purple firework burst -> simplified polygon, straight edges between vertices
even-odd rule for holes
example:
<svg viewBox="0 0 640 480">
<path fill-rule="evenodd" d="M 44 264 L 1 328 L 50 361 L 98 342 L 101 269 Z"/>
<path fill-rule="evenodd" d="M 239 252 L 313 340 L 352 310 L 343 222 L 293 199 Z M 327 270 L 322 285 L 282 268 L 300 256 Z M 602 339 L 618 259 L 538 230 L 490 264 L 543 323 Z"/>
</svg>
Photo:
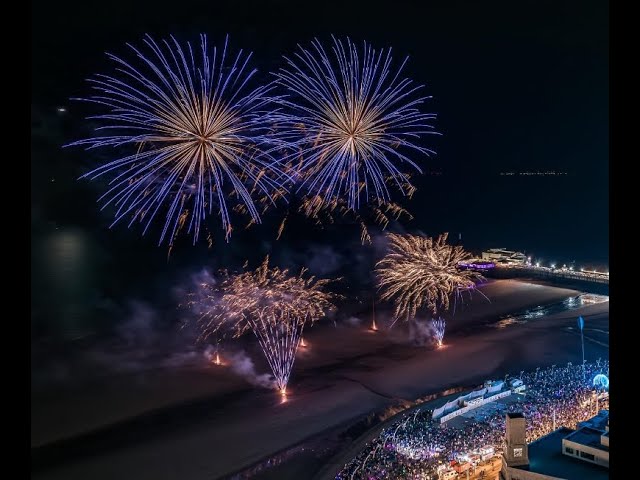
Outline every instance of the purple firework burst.
<svg viewBox="0 0 640 480">
<path fill-rule="evenodd" d="M 130 63 L 114 55 L 107 55 L 117 64 L 113 75 L 97 75 L 89 80 L 95 93 L 81 100 L 106 107 L 107 112 L 90 118 L 100 123 L 96 137 L 70 143 L 88 148 L 109 147 L 117 156 L 80 178 L 110 177 L 109 188 L 100 198 L 104 208 L 110 205 L 116 209 L 113 225 L 126 217 L 130 227 L 136 220 L 144 224 L 143 235 L 158 217 L 165 217 L 159 243 L 168 238 L 171 242 L 179 230 L 186 226 L 196 243 L 203 220 L 217 209 L 228 241 L 232 228 L 229 210 L 231 202 L 249 214 L 255 223 L 260 223 L 260 216 L 254 202 L 255 195 L 268 197 L 283 185 L 286 178 L 267 149 L 268 117 L 267 104 L 274 100 L 270 95 L 274 84 L 248 89 L 249 83 L 257 70 L 248 68 L 251 53 L 228 54 L 228 37 L 222 49 L 208 47 L 206 35 L 201 35 L 199 52 L 188 43 L 183 48 L 174 37 L 158 42 L 146 35 L 143 49 L 128 45 L 135 55 L 134 62 Z"/>
<path fill-rule="evenodd" d="M 429 97 L 415 96 L 421 86 L 400 77 L 407 58 L 397 70 L 392 69 L 391 49 L 377 51 L 365 42 L 361 53 L 349 39 L 344 42 L 334 37 L 330 54 L 317 39 L 312 42 L 310 50 L 300 47 L 292 59 L 285 57 L 288 66 L 275 73 L 276 81 L 288 91 L 289 95 L 282 103 L 286 109 L 273 115 L 279 125 L 279 137 L 292 149 L 288 158 L 297 160 L 299 187 L 329 203 L 338 198 L 344 198 L 349 209 L 358 210 L 361 196 L 375 198 L 380 205 L 390 201 L 389 184 L 395 184 L 405 196 L 414 188 L 409 182 L 407 173 L 400 170 L 403 163 L 420 172 L 420 166 L 407 156 L 410 151 L 428 155 L 435 153 L 417 142 L 423 134 L 436 134 L 431 123 L 437 116 L 431 113 L 421 113 L 418 107 Z"/>
</svg>

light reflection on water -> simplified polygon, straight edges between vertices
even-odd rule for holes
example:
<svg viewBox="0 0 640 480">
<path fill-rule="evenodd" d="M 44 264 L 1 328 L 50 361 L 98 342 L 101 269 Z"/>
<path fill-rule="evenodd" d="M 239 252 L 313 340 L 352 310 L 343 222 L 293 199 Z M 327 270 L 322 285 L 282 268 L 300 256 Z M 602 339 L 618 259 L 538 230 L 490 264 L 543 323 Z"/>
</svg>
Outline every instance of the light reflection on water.
<svg viewBox="0 0 640 480">
<path fill-rule="evenodd" d="M 48 238 L 45 245 L 49 274 L 57 281 L 61 281 L 65 283 L 81 278 L 85 266 L 86 246 L 86 242 L 81 233 L 70 231 L 62 231 Z"/>
<path fill-rule="evenodd" d="M 96 269 L 96 251 L 90 237 L 80 229 L 66 228 L 50 232 L 34 240 L 32 244 L 32 318 L 39 326 L 48 325 L 57 331 L 77 333 L 84 330 L 83 324 L 91 307 L 95 305 L 94 292 Z"/>
<path fill-rule="evenodd" d="M 609 297 L 605 295 L 589 294 L 582 294 L 577 296 L 569 297 L 562 301 L 552 304 L 540 306 L 526 310 L 524 312 L 502 316 L 497 322 L 491 323 L 491 326 L 497 328 L 505 328 L 511 325 L 528 323 L 528 321 L 555 314 L 576 309 L 589 304 L 601 303 L 609 300 Z"/>
</svg>

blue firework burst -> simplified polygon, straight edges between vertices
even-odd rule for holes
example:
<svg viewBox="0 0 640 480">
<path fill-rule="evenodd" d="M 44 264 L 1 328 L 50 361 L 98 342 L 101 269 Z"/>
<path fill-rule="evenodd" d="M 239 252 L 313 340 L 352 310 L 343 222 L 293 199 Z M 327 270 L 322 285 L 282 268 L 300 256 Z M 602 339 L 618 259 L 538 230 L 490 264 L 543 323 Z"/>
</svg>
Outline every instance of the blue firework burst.
<svg viewBox="0 0 640 480">
<path fill-rule="evenodd" d="M 279 138 L 291 148 L 288 158 L 299 165 L 297 177 L 301 188 L 329 203 L 337 198 L 344 198 L 349 209 L 358 209 L 361 198 L 375 198 L 380 205 L 390 201 L 389 185 L 395 184 L 405 196 L 413 188 L 402 166 L 421 172 L 419 165 L 408 156 L 410 152 L 429 155 L 435 152 L 417 143 L 423 134 L 436 134 L 431 123 L 436 114 L 420 112 L 419 107 L 428 98 L 416 94 L 422 87 L 400 76 L 407 58 L 397 70 L 392 69 L 391 49 L 377 51 L 365 42 L 361 54 L 349 39 L 344 42 L 334 37 L 330 55 L 317 38 L 310 49 L 299 47 L 293 58 L 284 57 L 288 65 L 275 73 L 276 81 L 288 91 L 288 98 L 281 103 L 288 108 L 273 115 L 279 125 Z"/>
<path fill-rule="evenodd" d="M 257 70 L 249 68 L 251 53 L 228 54 L 228 37 L 222 49 L 208 47 L 205 34 L 200 36 L 200 52 L 188 43 L 183 48 L 174 37 L 158 42 L 145 35 L 143 50 L 128 44 L 135 57 L 132 63 L 113 55 L 107 55 L 117 64 L 113 75 L 97 75 L 90 79 L 94 94 L 81 100 L 106 107 L 107 112 L 90 118 L 100 123 L 95 137 L 74 142 L 89 149 L 111 147 L 116 156 L 80 178 L 109 177 L 109 189 L 100 197 L 103 207 L 112 206 L 115 210 L 114 224 L 128 217 L 130 226 L 137 221 L 143 223 L 145 233 L 157 218 L 165 218 L 159 242 L 172 241 L 177 232 L 185 225 L 196 243 L 204 219 L 217 208 L 227 240 L 233 226 L 228 212 L 233 204 L 249 214 L 254 223 L 260 223 L 260 215 L 254 203 L 255 195 L 269 197 L 277 188 L 280 192 L 286 178 L 267 149 L 269 103 L 275 99 L 271 96 L 273 84 L 248 88 Z"/>
</svg>

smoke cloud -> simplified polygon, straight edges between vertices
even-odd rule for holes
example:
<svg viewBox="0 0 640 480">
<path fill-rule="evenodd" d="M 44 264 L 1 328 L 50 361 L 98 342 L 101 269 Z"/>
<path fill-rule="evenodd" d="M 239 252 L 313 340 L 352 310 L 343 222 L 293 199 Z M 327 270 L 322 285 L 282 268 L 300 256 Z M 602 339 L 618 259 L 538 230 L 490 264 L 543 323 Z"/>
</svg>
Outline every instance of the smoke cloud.
<svg viewBox="0 0 640 480">
<path fill-rule="evenodd" d="M 421 320 L 415 317 L 409 324 L 409 335 L 410 341 L 416 345 L 422 346 L 432 342 L 433 337 L 433 333 L 432 328 L 430 322 L 426 320 Z"/>
<path fill-rule="evenodd" d="M 165 319 L 154 309 L 144 302 L 130 301 L 125 310 L 124 319 L 107 335 L 93 336 L 89 335 L 68 340 L 61 344 L 34 344 L 32 348 L 32 386 L 38 388 L 53 384 L 73 382 L 81 382 L 88 379 L 116 374 L 142 373 L 157 369 L 172 369 L 186 367 L 197 367 L 205 365 L 207 358 L 196 344 L 196 331 L 192 328 L 179 328 L 173 319 Z"/>
<path fill-rule="evenodd" d="M 270 389 L 275 387 L 275 381 L 271 374 L 257 374 L 253 361 L 244 351 L 239 351 L 225 354 L 225 359 L 229 364 L 232 371 L 254 385 Z"/>
<path fill-rule="evenodd" d="M 361 325 L 362 324 L 362 320 L 360 318 L 353 316 L 352 316 L 345 320 L 345 323 L 353 327 L 357 327 Z"/>
<path fill-rule="evenodd" d="M 309 256 L 307 266 L 308 264 L 309 271 L 316 275 L 323 276 L 327 276 L 336 272 L 344 265 L 345 261 L 343 256 L 328 245 L 323 245 L 319 246 L 312 246 L 309 250 L 308 254 Z"/>
</svg>

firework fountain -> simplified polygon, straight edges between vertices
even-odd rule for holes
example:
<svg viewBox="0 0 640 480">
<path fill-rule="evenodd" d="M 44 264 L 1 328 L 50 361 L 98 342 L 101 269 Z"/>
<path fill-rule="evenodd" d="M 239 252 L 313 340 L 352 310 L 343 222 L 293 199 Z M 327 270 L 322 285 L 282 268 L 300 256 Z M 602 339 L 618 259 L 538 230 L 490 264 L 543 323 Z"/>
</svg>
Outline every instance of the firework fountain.
<svg viewBox="0 0 640 480">
<path fill-rule="evenodd" d="M 431 325 L 435 341 L 438 348 L 443 347 L 443 340 L 445 332 L 446 324 L 445 320 L 441 316 L 436 319 L 431 319 Z"/>
<path fill-rule="evenodd" d="M 267 257 L 257 270 L 233 275 L 226 271 L 221 272 L 221 281 L 202 285 L 208 292 L 207 296 L 198 295 L 197 300 L 191 303 L 192 308 L 199 313 L 198 320 L 202 332 L 200 339 L 204 340 L 217 332 L 227 330 L 233 332 L 233 336 L 238 337 L 250 329 L 254 334 L 274 375 L 276 388 L 284 395 L 295 359 L 296 352 L 301 343 L 304 328 L 323 317 L 325 313 L 334 307 L 332 300 L 337 296 L 323 290 L 331 280 L 311 277 L 305 278 L 305 269 L 297 276 L 290 276 L 287 269 L 269 268 Z M 200 303 L 207 302 L 205 307 Z"/>
</svg>

